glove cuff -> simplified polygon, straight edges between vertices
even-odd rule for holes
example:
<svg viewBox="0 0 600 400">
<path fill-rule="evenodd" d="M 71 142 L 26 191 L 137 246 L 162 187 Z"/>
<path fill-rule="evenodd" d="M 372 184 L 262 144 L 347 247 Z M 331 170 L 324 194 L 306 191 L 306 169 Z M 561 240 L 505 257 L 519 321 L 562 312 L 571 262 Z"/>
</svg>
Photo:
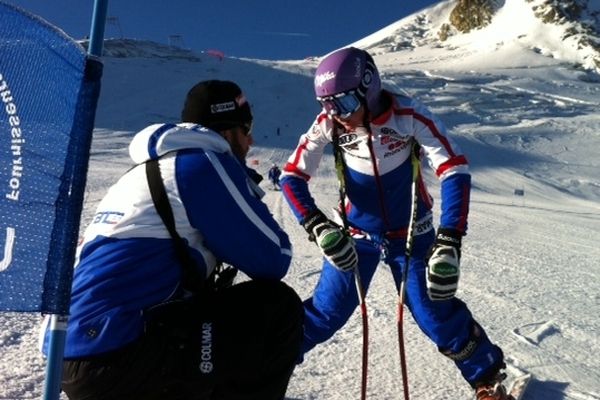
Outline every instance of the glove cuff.
<svg viewBox="0 0 600 400">
<path fill-rule="evenodd" d="M 435 239 L 436 244 L 451 246 L 459 250 L 460 250 L 461 246 L 463 233 L 455 229 L 449 228 L 438 228 L 436 236 L 436 241 Z"/>
<path fill-rule="evenodd" d="M 315 232 L 315 228 L 321 225 L 329 223 L 329 219 L 325 216 L 321 210 L 317 209 L 308 214 L 303 220 L 302 225 L 309 235 L 309 240 L 314 241 L 317 234 L 318 236 L 318 232 Z"/>
</svg>

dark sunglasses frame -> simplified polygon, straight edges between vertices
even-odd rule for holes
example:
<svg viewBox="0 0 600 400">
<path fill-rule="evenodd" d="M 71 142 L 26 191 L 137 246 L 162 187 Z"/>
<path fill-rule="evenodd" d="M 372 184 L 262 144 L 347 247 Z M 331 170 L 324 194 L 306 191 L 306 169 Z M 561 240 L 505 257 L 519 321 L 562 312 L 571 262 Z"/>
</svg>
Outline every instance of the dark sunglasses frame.
<svg viewBox="0 0 600 400">
<path fill-rule="evenodd" d="M 237 125 L 243 130 L 245 136 L 249 136 L 252 132 L 252 122 L 249 122 L 241 125 Z"/>
<path fill-rule="evenodd" d="M 210 127 L 210 129 L 218 131 L 233 129 L 237 127 L 241 128 L 245 136 L 249 136 L 251 134 L 253 125 L 252 121 L 244 123 L 224 121 L 222 121 Z"/>
</svg>

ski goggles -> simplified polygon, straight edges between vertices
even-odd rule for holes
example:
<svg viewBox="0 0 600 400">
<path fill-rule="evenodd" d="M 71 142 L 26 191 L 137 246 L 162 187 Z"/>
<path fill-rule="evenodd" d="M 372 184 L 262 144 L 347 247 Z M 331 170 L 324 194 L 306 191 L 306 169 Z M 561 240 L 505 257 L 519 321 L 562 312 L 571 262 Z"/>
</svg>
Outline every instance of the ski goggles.
<svg viewBox="0 0 600 400">
<path fill-rule="evenodd" d="M 317 100 L 320 104 L 327 115 L 331 116 L 336 115 L 342 118 L 347 118 L 361 107 L 361 102 L 354 89 L 350 91 L 339 93 L 334 95 L 321 97 L 317 97 Z"/>
</svg>

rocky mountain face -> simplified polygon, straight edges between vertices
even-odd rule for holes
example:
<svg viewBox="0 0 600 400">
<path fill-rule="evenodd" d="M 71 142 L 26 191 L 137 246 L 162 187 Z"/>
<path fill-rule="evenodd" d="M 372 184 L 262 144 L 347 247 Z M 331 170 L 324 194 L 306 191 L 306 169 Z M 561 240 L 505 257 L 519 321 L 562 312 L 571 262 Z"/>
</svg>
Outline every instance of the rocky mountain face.
<svg viewBox="0 0 600 400">
<path fill-rule="evenodd" d="M 458 0 L 457 5 L 453 8 L 449 18 L 449 24 L 455 28 L 460 32 L 465 33 L 470 32 L 471 30 L 486 26 L 491 22 L 493 15 L 497 8 L 496 2 L 492 0 Z"/>
<path fill-rule="evenodd" d="M 408 50 L 425 45 L 436 47 L 453 47 L 450 39 L 459 35 L 475 33 L 495 23 L 495 17 L 502 11 L 510 10 L 519 14 L 530 13 L 540 22 L 536 25 L 547 25 L 553 31 L 560 30 L 562 37 L 555 39 L 556 47 L 569 46 L 577 50 L 579 62 L 586 68 L 600 73 L 600 0 L 446 0 L 405 19 L 391 35 L 368 47 L 376 52 L 385 51 L 390 52 Z M 527 36 L 527 27 L 523 27 L 524 32 L 520 37 Z M 536 46 L 531 44 L 532 51 L 536 51 Z M 514 15 L 516 20 L 522 15 Z"/>
<path fill-rule="evenodd" d="M 545 0 L 541 1 L 525 0 L 532 4 L 532 8 L 536 16 L 541 19 L 544 23 L 560 25 L 569 25 L 562 39 L 567 39 L 573 36 L 577 41 L 579 49 L 590 48 L 596 53 L 592 60 L 599 71 L 600 69 L 600 3 L 596 0 Z"/>
<path fill-rule="evenodd" d="M 545 24 L 563 25 L 565 29 L 563 40 L 573 37 L 577 42 L 579 49 L 591 48 L 595 54 L 592 62 L 600 71 L 600 3 L 596 0 L 519 0 L 528 4 L 533 11 L 535 16 Z M 492 21 L 495 13 L 504 5 L 505 1 L 499 0 L 458 0 L 449 17 L 449 21 L 441 26 L 438 36 L 441 41 L 445 41 L 453 33 L 466 33 L 489 25 Z"/>
</svg>

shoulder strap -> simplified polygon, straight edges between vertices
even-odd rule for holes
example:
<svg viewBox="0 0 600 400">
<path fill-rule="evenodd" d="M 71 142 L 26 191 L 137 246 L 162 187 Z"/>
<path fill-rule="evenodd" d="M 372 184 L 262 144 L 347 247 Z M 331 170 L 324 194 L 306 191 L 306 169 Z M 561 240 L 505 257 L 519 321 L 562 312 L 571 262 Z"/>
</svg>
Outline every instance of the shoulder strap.
<svg viewBox="0 0 600 400">
<path fill-rule="evenodd" d="M 185 290 L 196 293 L 202 288 L 204 282 L 188 250 L 185 242 L 178 233 L 175 226 L 175 221 L 172 209 L 170 205 L 160 171 L 159 162 L 157 159 L 146 161 L 146 175 L 152 199 L 155 207 L 165 226 L 172 237 L 176 256 L 181 266 L 182 278 L 182 286 Z"/>
</svg>

